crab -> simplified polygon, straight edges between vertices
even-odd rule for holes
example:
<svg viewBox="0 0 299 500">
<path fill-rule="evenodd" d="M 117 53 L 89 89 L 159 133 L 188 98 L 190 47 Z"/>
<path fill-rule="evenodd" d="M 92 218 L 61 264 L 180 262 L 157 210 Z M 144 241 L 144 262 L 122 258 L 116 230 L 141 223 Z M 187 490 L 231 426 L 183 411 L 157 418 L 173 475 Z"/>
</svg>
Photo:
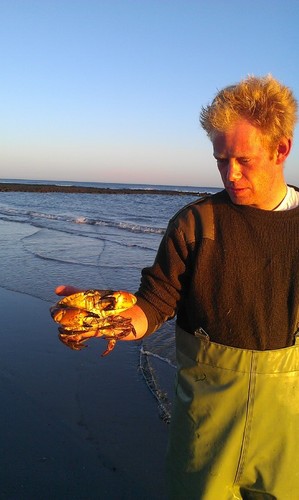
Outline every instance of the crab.
<svg viewBox="0 0 299 500">
<path fill-rule="evenodd" d="M 101 354 L 104 356 L 110 353 L 115 347 L 117 340 L 123 338 L 132 333 L 136 336 L 136 333 L 130 318 L 124 318 L 120 314 L 133 306 L 136 302 L 136 298 L 133 294 L 123 291 L 101 290 L 89 290 L 66 296 L 49 309 L 55 322 L 59 323 L 59 339 L 66 345 L 74 350 L 80 350 L 88 345 L 84 344 L 88 338 L 99 337 L 108 340 L 107 349 Z"/>
</svg>

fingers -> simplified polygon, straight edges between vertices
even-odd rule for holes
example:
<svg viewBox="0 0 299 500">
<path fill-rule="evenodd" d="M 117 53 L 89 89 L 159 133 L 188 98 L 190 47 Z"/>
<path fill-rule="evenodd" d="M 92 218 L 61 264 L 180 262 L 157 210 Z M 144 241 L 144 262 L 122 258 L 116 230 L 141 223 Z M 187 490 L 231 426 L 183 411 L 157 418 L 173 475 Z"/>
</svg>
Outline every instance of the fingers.
<svg viewBox="0 0 299 500">
<path fill-rule="evenodd" d="M 80 292 L 82 290 L 76 287 L 69 285 L 60 285 L 56 287 L 55 292 L 57 295 L 62 296 L 72 295 L 72 294 Z"/>
</svg>

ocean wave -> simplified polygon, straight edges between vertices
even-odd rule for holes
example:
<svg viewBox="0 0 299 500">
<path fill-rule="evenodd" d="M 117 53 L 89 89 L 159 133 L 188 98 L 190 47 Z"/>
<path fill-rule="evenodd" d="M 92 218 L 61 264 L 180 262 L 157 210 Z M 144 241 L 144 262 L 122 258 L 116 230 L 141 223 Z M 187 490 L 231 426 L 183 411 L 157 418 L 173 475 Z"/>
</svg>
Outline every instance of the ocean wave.
<svg viewBox="0 0 299 500">
<path fill-rule="evenodd" d="M 176 364 L 175 364 L 169 359 L 167 357 L 161 356 L 155 353 L 151 352 L 147 350 L 142 347 L 141 350 L 141 354 L 145 355 L 146 356 L 152 356 L 152 357 L 160 360 L 166 363 L 170 366 L 174 368 L 176 368 Z"/>
<path fill-rule="evenodd" d="M 57 221 L 71 224 L 110 227 L 134 233 L 136 233 L 163 235 L 166 228 L 143 225 L 124 221 L 119 221 L 104 219 L 89 218 L 85 216 L 80 216 L 62 215 L 38 211 L 15 208 L 1 207 L 0 210 L 0 219 L 8 221 L 12 221 L 25 222 L 38 227 L 42 227 L 42 221 Z"/>
<path fill-rule="evenodd" d="M 96 225 L 106 226 L 113 227 L 120 229 L 122 229 L 135 233 L 156 234 L 161 235 L 165 233 L 165 228 L 161 228 L 148 226 L 144 226 L 127 222 L 116 222 L 110 221 L 98 220 L 93 223 Z M 86 223 L 92 223 L 87 220 Z"/>
</svg>

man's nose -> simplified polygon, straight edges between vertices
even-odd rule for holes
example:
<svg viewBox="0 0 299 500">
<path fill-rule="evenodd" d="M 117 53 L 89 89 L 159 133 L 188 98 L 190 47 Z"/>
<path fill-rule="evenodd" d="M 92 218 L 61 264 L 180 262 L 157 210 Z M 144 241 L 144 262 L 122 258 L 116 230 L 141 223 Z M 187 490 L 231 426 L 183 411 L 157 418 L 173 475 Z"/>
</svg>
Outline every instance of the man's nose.
<svg viewBox="0 0 299 500">
<path fill-rule="evenodd" d="M 233 182 L 240 179 L 242 176 L 240 166 L 236 160 L 236 159 L 228 159 L 227 174 L 226 176 L 228 181 Z"/>
</svg>

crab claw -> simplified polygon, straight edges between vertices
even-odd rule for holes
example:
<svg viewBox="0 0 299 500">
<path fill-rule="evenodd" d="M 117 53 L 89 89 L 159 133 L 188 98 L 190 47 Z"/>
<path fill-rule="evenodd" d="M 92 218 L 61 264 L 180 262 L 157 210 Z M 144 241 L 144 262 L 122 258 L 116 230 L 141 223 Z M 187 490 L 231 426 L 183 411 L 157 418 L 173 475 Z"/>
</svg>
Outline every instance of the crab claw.
<svg viewBox="0 0 299 500">
<path fill-rule="evenodd" d="M 63 328 L 64 327 L 59 327 L 58 331 L 59 331 L 58 339 L 65 345 L 73 350 L 81 350 L 87 346 L 88 345 L 84 344 L 89 337 L 90 339 L 90 333 L 77 332 L 73 332 L 71 333 Z"/>
</svg>

